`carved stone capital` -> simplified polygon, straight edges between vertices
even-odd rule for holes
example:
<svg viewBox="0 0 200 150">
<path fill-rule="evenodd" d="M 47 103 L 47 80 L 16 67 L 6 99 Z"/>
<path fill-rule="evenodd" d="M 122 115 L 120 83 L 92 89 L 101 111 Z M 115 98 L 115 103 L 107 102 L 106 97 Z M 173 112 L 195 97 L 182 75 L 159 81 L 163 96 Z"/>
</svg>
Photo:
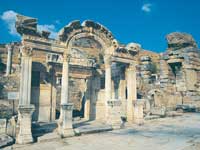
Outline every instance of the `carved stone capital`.
<svg viewBox="0 0 200 150">
<path fill-rule="evenodd" d="M 32 55 L 32 47 L 26 46 L 23 45 L 20 49 L 22 56 L 27 57 L 33 56 Z"/>
<path fill-rule="evenodd" d="M 130 63 L 128 69 L 130 71 L 136 71 L 136 64 L 134 63 Z"/>
<path fill-rule="evenodd" d="M 6 46 L 7 50 L 8 50 L 12 51 L 14 47 L 14 43 L 10 43 L 12 44 L 6 44 Z"/>
<path fill-rule="evenodd" d="M 112 62 L 111 59 L 111 55 L 107 54 L 105 55 L 104 56 L 104 63 L 106 68 L 111 66 Z"/>
<path fill-rule="evenodd" d="M 71 103 L 67 103 L 69 104 L 61 104 L 61 108 L 64 110 L 67 110 L 72 111 L 73 109 L 73 104 Z"/>
<path fill-rule="evenodd" d="M 69 62 L 70 61 L 71 55 L 69 54 L 63 54 L 63 62 Z"/>
</svg>

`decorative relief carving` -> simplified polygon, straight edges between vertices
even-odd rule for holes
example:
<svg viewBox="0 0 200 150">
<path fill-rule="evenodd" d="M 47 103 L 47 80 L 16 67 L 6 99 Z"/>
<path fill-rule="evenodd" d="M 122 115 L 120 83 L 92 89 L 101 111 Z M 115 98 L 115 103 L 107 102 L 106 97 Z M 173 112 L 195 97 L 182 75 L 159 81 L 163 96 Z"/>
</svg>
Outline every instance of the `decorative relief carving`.
<svg viewBox="0 0 200 150">
<path fill-rule="evenodd" d="M 22 56 L 29 57 L 27 56 L 32 56 L 32 47 L 27 46 L 23 45 L 23 47 L 22 45 L 20 49 Z"/>
<path fill-rule="evenodd" d="M 72 38 L 72 37 L 76 36 L 82 33 L 86 33 L 91 36 L 92 35 L 96 36 L 102 39 L 107 46 L 108 47 L 112 45 L 113 44 L 113 40 L 114 38 L 111 32 L 103 26 L 101 24 L 91 21 L 87 20 L 80 24 L 80 21 L 76 21 L 69 24 L 62 29 L 59 33 L 59 40 L 68 43 Z"/>
</svg>

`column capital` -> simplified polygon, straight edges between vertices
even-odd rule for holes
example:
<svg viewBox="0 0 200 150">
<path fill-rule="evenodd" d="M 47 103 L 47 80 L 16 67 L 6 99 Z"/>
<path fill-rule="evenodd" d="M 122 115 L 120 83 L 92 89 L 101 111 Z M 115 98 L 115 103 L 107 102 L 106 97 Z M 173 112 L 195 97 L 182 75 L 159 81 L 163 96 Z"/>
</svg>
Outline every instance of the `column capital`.
<svg viewBox="0 0 200 150">
<path fill-rule="evenodd" d="M 128 68 L 126 69 L 132 71 L 136 71 L 136 64 L 134 63 L 130 63 Z"/>
<path fill-rule="evenodd" d="M 23 45 L 23 47 L 22 45 L 20 49 L 22 56 L 27 57 L 33 56 L 32 55 L 32 47 Z"/>
<path fill-rule="evenodd" d="M 111 66 L 112 62 L 111 59 L 111 55 L 109 54 L 105 54 L 104 57 L 104 63 L 106 68 Z"/>
<path fill-rule="evenodd" d="M 11 50 L 12 51 L 14 47 L 14 43 L 10 43 L 12 44 L 6 44 L 6 46 L 7 50 Z"/>
<path fill-rule="evenodd" d="M 63 62 L 69 62 L 71 57 L 71 55 L 67 53 L 64 53 L 63 56 Z"/>
</svg>

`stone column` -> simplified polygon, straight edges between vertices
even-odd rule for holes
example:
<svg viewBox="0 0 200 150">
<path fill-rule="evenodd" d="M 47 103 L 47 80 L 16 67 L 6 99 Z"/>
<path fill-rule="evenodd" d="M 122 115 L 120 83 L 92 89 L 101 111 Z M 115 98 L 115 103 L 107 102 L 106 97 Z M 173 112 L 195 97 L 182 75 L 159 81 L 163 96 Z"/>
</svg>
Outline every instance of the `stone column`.
<svg viewBox="0 0 200 150">
<path fill-rule="evenodd" d="M 112 94 L 112 82 L 111 77 L 112 79 L 111 74 L 111 57 L 110 55 L 106 55 L 104 59 L 105 65 L 105 95 L 106 101 L 107 101 L 111 100 L 112 96 L 111 98 Z"/>
<path fill-rule="evenodd" d="M 128 69 L 127 67 L 126 77 L 127 79 L 127 91 L 128 95 L 127 104 L 127 121 L 132 123 L 134 119 L 134 101 L 136 101 L 137 97 L 137 89 L 136 85 L 137 87 L 136 80 L 136 69 L 135 64 L 130 64 Z"/>
<path fill-rule="evenodd" d="M 33 142 L 32 134 L 31 129 L 31 124 L 32 114 L 34 111 L 34 105 L 32 105 L 30 104 L 31 92 L 31 82 L 32 64 L 32 56 L 31 58 L 32 53 L 32 49 L 29 47 L 22 46 L 21 49 L 22 56 L 21 59 L 21 67 L 20 82 L 20 86 L 19 105 L 19 111 L 18 118 L 19 132 L 16 139 L 16 142 L 20 144 L 24 144 Z"/>
<path fill-rule="evenodd" d="M 10 44 L 6 45 L 8 53 L 7 56 L 7 64 L 6 71 L 6 75 L 7 77 L 10 73 L 11 75 L 12 63 L 12 54 L 13 48 L 13 44 Z"/>
<path fill-rule="evenodd" d="M 62 137 L 66 137 L 73 136 L 74 134 L 73 128 L 72 125 L 72 118 L 73 104 L 68 103 L 69 95 L 69 67 L 70 55 L 68 54 L 64 54 L 63 62 L 62 79 L 61 99 L 61 110 L 60 117 L 58 125 L 58 129 L 61 136 Z"/>
<path fill-rule="evenodd" d="M 112 99 L 112 70 L 111 63 L 112 65 L 111 57 L 110 55 L 106 55 L 104 56 L 105 70 L 105 103 L 106 101 L 105 105 L 106 115 L 105 114 L 106 123 L 112 126 L 113 129 L 117 129 L 121 127 L 121 101 L 117 99 Z"/>
<path fill-rule="evenodd" d="M 111 101 L 112 97 L 112 85 L 111 70 L 111 55 L 107 55 L 107 53 L 104 57 L 105 69 L 105 107 L 106 113 L 105 117 L 107 118 L 108 116 L 108 112 L 107 108 L 108 110 L 107 106 L 108 106 L 107 102 L 110 101 Z"/>
</svg>

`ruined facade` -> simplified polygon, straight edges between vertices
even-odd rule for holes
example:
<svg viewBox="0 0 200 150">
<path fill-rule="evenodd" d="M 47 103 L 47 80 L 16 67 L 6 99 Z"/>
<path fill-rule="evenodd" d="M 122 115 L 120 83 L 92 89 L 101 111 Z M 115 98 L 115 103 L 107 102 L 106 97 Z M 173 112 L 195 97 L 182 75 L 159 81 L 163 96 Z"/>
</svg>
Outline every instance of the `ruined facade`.
<svg viewBox="0 0 200 150">
<path fill-rule="evenodd" d="M 42 122 L 49 122 L 58 119 L 58 132 L 63 137 L 71 136 L 74 134 L 72 124 L 72 117 L 79 116 L 89 120 L 97 120 L 110 125 L 114 128 L 119 128 L 122 120 L 121 119 L 122 116 L 127 118 L 128 122 L 132 123 L 137 120 L 141 121 L 142 117 L 134 116 L 134 106 L 138 114 L 141 109 L 139 103 L 137 108 L 136 85 L 136 63 L 135 56 L 138 52 L 140 48 L 137 44 L 130 44 L 126 46 L 120 46 L 113 36 L 111 32 L 103 26 L 92 21 L 85 21 L 81 24 L 78 20 L 73 22 L 61 29 L 58 35 L 58 39 L 52 39 L 48 38 L 50 33 L 46 31 L 41 32 L 37 31 L 37 20 L 33 18 L 17 15 L 16 28 L 18 32 L 22 37 L 22 42 L 15 44 L 10 44 L 6 45 L 7 51 L 7 58 L 6 73 L 4 78 L 15 77 L 16 82 L 16 88 L 13 92 L 14 85 L 10 89 L 18 102 L 16 110 L 18 114 L 18 130 L 16 136 L 16 142 L 22 144 L 32 142 L 31 121 Z M 17 61 L 13 62 L 15 52 L 17 55 Z M 4 93 L 10 94 L 8 90 Z M 19 69 L 13 69 L 14 66 Z M 18 99 L 16 97 L 19 92 Z M 5 91 L 5 87 L 2 91 Z"/>
<path fill-rule="evenodd" d="M 74 135 L 73 126 L 73 118 L 80 117 L 88 121 L 95 120 L 112 126 L 112 128 L 119 128 L 124 118 L 130 123 L 143 124 L 143 106 L 145 110 L 145 113 L 152 112 L 154 108 L 164 108 L 170 110 L 174 110 L 177 104 L 192 104 L 200 108 L 200 53 L 194 40 L 189 34 L 173 33 L 167 36 L 168 47 L 165 53 L 158 54 L 148 51 L 142 49 L 140 44 L 130 43 L 126 45 L 122 45 L 115 39 L 110 31 L 100 24 L 89 20 L 85 21 L 81 24 L 80 21 L 74 21 L 62 28 L 58 34 L 58 39 L 53 39 L 49 38 L 50 33 L 46 31 L 39 32 L 37 29 L 37 19 L 32 18 L 20 15 L 17 15 L 16 28 L 22 39 L 21 42 L 0 45 L 1 59 L 1 75 L 0 79 L 1 91 L 1 106 L 13 112 L 10 115 L 18 114 L 16 134 L 16 142 L 21 144 L 25 143 L 29 143 L 33 141 L 31 127 L 33 122 L 51 122 L 56 120 L 58 124 L 57 131 L 62 137 L 66 137 Z"/>
</svg>

